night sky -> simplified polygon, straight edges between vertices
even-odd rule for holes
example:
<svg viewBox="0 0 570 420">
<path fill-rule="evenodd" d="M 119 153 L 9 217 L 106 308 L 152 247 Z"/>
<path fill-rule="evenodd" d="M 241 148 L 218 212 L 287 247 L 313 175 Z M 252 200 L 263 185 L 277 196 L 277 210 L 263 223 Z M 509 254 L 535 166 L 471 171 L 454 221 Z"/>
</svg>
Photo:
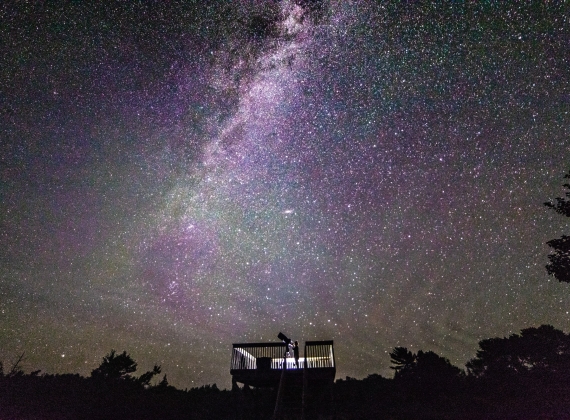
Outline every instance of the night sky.
<svg viewBox="0 0 570 420">
<path fill-rule="evenodd" d="M 213 384 L 229 389 L 231 343 L 276 341 L 280 331 L 298 341 L 334 339 L 338 378 L 391 374 L 389 353 L 395 346 L 434 351 L 460 367 L 475 355 L 479 339 L 505 336 L 542 323 L 570 332 L 570 286 L 546 275 L 548 240 L 570 233 L 569 221 L 542 204 L 563 194 L 563 177 L 570 167 L 570 6 L 568 2 L 451 2 L 432 4 L 360 1 L 193 1 L 51 2 L 7 1 L 0 6 L 0 354 L 6 368 L 25 351 L 24 371 L 89 374 L 111 349 L 127 350 L 139 365 L 139 374 L 160 363 L 171 385 L 181 388 Z"/>
</svg>

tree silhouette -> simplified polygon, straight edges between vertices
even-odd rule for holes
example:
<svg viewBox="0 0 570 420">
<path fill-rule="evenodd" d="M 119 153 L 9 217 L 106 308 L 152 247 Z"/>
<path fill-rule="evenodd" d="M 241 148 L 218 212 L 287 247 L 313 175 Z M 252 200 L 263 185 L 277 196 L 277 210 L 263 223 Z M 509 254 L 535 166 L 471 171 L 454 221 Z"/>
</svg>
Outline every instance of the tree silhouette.
<svg viewBox="0 0 570 420">
<path fill-rule="evenodd" d="M 552 375 L 567 372 L 570 367 L 570 336 L 550 325 L 543 325 L 539 327 L 523 329 L 520 335 L 513 334 L 507 338 L 493 338 L 480 341 L 476 357 L 466 364 L 469 374 L 476 377 L 505 377 L 530 373 L 538 373 Z"/>
<path fill-rule="evenodd" d="M 396 365 L 390 367 L 396 370 L 395 379 L 413 378 L 415 380 L 425 381 L 451 379 L 463 376 L 462 370 L 451 364 L 449 360 L 438 355 L 431 351 L 419 351 L 415 354 L 403 347 L 396 347 L 390 354 L 392 363 Z"/>
<path fill-rule="evenodd" d="M 91 377 L 110 380 L 128 379 L 145 387 L 150 386 L 150 382 L 153 377 L 161 373 L 161 366 L 157 365 L 154 365 L 153 370 L 143 373 L 139 378 L 129 375 L 137 370 L 137 364 L 133 358 L 125 351 L 118 355 L 113 348 L 110 353 L 104 357 L 100 366 L 91 372 Z"/>
<path fill-rule="evenodd" d="M 555 251 L 548 256 L 550 263 L 545 266 L 549 275 L 552 275 L 560 281 L 570 283 L 570 236 L 563 235 L 561 238 L 548 241 L 547 245 Z M 563 216 L 570 217 L 570 183 L 566 183 L 562 185 L 568 190 L 565 193 L 566 198 L 557 197 L 554 202 L 550 201 L 543 204 L 552 209 Z M 570 170 L 563 178 L 570 179 Z"/>
<path fill-rule="evenodd" d="M 463 376 L 463 371 L 450 363 L 448 359 L 438 355 L 432 351 L 422 352 L 424 351 L 418 351 L 416 364 L 414 367 L 413 372 L 419 377 L 428 379 L 435 378 L 439 380 L 457 378 Z"/>
<path fill-rule="evenodd" d="M 390 354 L 391 359 L 391 363 L 396 366 L 390 366 L 390 368 L 396 370 L 396 377 L 403 371 L 411 368 L 411 367 L 416 360 L 416 355 L 409 351 L 404 347 L 396 347 Z"/>
<path fill-rule="evenodd" d="M 165 388 L 169 387 L 169 385 L 166 374 L 165 374 L 162 380 L 158 383 L 157 387 L 161 388 Z"/>
<path fill-rule="evenodd" d="M 391 409 L 387 406 L 382 410 L 378 410 L 374 416 L 371 412 L 361 417 L 347 417 L 351 418 L 373 418 L 384 417 L 387 411 L 392 411 L 393 418 L 427 419 L 442 418 L 459 418 L 457 414 L 452 414 L 457 408 L 458 403 L 452 403 L 464 388 L 464 374 L 462 370 L 452 365 L 449 360 L 436 354 L 432 351 L 419 351 L 415 354 L 403 347 L 396 347 L 390 354 L 396 372 L 391 386 L 387 388 L 382 392 L 391 394 Z M 379 413 L 384 410 L 384 414 Z"/>
<path fill-rule="evenodd" d="M 143 374 L 138 378 L 137 377 L 137 382 L 138 382 L 145 387 L 150 385 L 150 382 L 153 377 L 161 373 L 161 366 L 157 365 L 154 365 L 154 367 L 152 371 L 148 371 Z M 166 374 L 163 379 L 166 380 Z"/>
<path fill-rule="evenodd" d="M 125 350 L 122 354 L 117 355 L 115 350 L 113 348 L 110 353 L 103 358 L 103 361 L 100 366 L 91 372 L 91 376 L 93 377 L 109 379 L 124 379 L 130 376 L 128 374 L 135 372 L 137 367 L 137 364 Z"/>
</svg>

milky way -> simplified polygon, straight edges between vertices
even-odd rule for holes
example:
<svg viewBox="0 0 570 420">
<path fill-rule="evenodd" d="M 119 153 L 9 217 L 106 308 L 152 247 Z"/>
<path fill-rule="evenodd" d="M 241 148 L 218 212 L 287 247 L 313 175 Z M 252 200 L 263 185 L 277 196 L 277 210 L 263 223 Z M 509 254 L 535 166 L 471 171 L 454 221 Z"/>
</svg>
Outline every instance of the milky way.
<svg viewBox="0 0 570 420">
<path fill-rule="evenodd" d="M 1 6 L 0 119 L 0 358 L 6 366 L 25 351 L 24 370 L 88 375 L 111 349 L 127 350 L 144 370 L 160 363 L 171 384 L 182 388 L 214 383 L 228 388 L 231 343 L 276 341 L 280 330 L 296 340 L 334 339 L 338 376 L 364 377 L 372 373 L 390 375 L 388 354 L 394 346 L 434 351 L 461 367 L 475 355 L 478 341 L 546 323 L 569 332 L 570 289 L 546 274 L 547 241 L 568 232 L 568 222 L 541 204 L 562 194 L 562 180 L 570 162 L 570 27 L 568 5 L 537 3 L 529 5 L 483 4 L 402 5 L 360 1 L 244 1 L 236 2 L 179 2 L 52 5 L 21 3 Z"/>
</svg>

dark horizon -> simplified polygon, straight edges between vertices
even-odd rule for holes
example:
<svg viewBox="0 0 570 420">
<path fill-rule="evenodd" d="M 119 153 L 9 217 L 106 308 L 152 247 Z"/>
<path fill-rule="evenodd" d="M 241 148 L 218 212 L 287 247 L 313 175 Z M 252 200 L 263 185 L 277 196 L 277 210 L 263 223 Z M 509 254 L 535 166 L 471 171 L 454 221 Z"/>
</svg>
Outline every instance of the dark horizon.
<svg viewBox="0 0 570 420">
<path fill-rule="evenodd" d="M 546 324 L 536 328 L 527 328 L 507 337 L 497 337 L 481 340 L 476 357 L 468 361 L 466 373 L 434 352 L 420 350 L 413 352 L 404 347 L 396 347 L 390 353 L 390 362 L 395 372 L 393 380 L 372 373 L 362 380 L 348 377 L 333 382 L 332 341 L 315 341 L 307 344 L 309 358 L 302 368 L 288 364 L 279 364 L 285 344 L 266 347 L 245 343 L 234 345 L 236 358 L 232 362 L 233 385 L 231 390 L 221 390 L 214 384 L 181 391 L 170 385 L 166 377 L 151 383 L 152 378 L 162 373 L 159 365 L 143 374 L 136 373 L 136 361 L 127 353 L 109 352 L 88 379 L 75 375 L 40 375 L 36 372 L 25 376 L 16 366 L 9 372 L 0 372 L 0 414 L 9 418 L 34 419 L 39 417 L 97 419 L 227 419 L 280 419 L 294 416 L 343 420 L 370 418 L 384 418 L 424 420 L 438 418 L 485 419 L 567 418 L 570 413 L 568 370 L 570 366 L 570 335 Z M 256 357 L 253 364 L 248 362 L 250 356 Z"/>
</svg>

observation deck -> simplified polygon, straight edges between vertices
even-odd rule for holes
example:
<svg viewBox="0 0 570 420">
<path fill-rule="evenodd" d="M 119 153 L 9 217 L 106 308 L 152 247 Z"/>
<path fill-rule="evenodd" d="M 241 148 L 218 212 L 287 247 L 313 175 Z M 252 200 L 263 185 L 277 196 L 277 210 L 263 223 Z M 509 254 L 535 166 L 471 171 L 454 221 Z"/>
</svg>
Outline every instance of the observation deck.
<svg viewBox="0 0 570 420">
<path fill-rule="evenodd" d="M 336 372 L 333 343 L 332 339 L 325 341 L 305 341 L 303 356 L 299 358 L 299 366 L 295 366 L 295 359 L 291 357 L 284 357 L 287 346 L 284 342 L 264 343 L 241 343 L 233 344 L 230 373 L 233 381 L 255 387 L 275 387 L 279 386 L 283 371 L 293 380 L 297 379 L 300 383 L 315 382 L 334 382 Z"/>
</svg>

